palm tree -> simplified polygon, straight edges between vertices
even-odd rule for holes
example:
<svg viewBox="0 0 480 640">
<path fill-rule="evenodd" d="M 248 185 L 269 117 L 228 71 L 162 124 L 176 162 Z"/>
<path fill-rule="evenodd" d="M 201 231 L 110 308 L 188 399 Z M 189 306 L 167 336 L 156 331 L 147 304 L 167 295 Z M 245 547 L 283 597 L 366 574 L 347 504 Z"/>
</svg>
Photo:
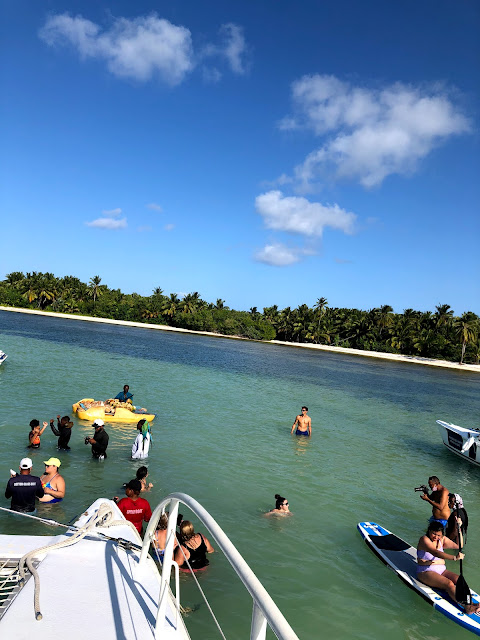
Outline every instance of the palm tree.
<svg viewBox="0 0 480 640">
<path fill-rule="evenodd" d="M 101 280 L 100 276 L 97 275 L 90 279 L 89 286 L 90 295 L 93 297 L 94 304 L 94 308 L 96 304 L 96 299 L 101 295 L 102 291 L 100 287 L 100 284 Z"/>
<path fill-rule="evenodd" d="M 435 315 L 437 327 L 440 327 L 444 325 L 448 325 L 451 321 L 453 317 L 453 309 L 447 304 L 442 305 L 436 305 L 436 311 Z"/>
<path fill-rule="evenodd" d="M 175 316 L 180 305 L 180 300 L 176 293 L 171 293 L 169 298 L 166 299 L 164 308 L 163 313 L 171 318 Z"/>
<path fill-rule="evenodd" d="M 460 318 L 455 321 L 454 326 L 456 335 L 462 341 L 462 346 L 460 364 L 463 364 L 463 360 L 467 344 L 476 340 L 478 333 L 478 317 L 472 312 L 465 312 Z"/>
</svg>

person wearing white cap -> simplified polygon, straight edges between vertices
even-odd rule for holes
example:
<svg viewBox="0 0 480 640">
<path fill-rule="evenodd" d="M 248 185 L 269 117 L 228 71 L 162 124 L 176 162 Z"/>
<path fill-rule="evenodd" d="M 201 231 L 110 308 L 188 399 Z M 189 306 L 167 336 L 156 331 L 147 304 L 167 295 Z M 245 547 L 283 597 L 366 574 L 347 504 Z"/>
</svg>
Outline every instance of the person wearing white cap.
<svg viewBox="0 0 480 640">
<path fill-rule="evenodd" d="M 97 459 L 101 459 L 102 460 L 107 457 L 106 450 L 108 446 L 109 437 L 107 433 L 104 429 L 104 421 L 98 418 L 93 424 L 95 431 L 93 438 L 87 436 L 85 439 L 85 444 L 92 444 L 92 456 Z"/>
<path fill-rule="evenodd" d="M 23 458 L 20 462 L 19 468 L 20 474 L 13 475 L 9 480 L 5 492 L 5 498 L 11 498 L 11 510 L 26 513 L 35 513 L 35 497 L 40 498 L 44 496 L 44 492 L 40 478 L 36 476 L 31 475 L 33 464 L 31 458 Z"/>
</svg>

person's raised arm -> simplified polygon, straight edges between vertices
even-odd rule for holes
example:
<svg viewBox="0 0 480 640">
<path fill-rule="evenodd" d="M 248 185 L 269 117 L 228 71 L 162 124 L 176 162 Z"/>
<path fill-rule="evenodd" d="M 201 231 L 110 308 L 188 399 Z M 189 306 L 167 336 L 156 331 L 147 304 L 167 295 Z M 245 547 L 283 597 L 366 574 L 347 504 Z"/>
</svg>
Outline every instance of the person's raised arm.
<svg viewBox="0 0 480 640">
<path fill-rule="evenodd" d="M 54 419 L 50 419 L 50 425 L 51 429 L 55 436 L 60 436 L 60 432 L 58 430 L 55 426 L 54 423 Z M 58 424 L 59 426 L 59 423 Z"/>
<path fill-rule="evenodd" d="M 42 435 L 48 425 L 48 424 L 45 420 L 43 423 L 43 428 L 40 430 L 39 435 Z"/>
<path fill-rule="evenodd" d="M 434 507 L 438 509 L 443 511 L 446 507 L 448 502 L 448 490 L 442 490 L 438 502 L 434 502 L 428 495 L 424 494 L 420 497 L 428 502 Z"/>
</svg>

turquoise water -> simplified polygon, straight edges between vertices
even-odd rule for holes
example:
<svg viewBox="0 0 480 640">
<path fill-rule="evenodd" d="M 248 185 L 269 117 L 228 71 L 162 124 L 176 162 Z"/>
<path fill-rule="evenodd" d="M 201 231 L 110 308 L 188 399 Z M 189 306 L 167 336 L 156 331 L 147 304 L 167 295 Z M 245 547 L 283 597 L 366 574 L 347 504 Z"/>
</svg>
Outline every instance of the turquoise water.
<svg viewBox="0 0 480 640">
<path fill-rule="evenodd" d="M 480 375 L 257 343 L 0 312 L 0 346 L 10 357 L 0 369 L 0 426 L 3 443 L 0 453 L 0 465 L 6 484 L 10 472 L 27 453 L 28 422 L 35 417 L 41 420 L 70 413 L 72 403 L 84 397 L 106 398 L 115 395 L 128 382 L 135 402 L 159 414 L 153 424 L 154 443 L 148 463 L 153 489 L 147 496 L 153 507 L 169 492 L 182 491 L 195 497 L 217 520 L 270 593 L 300 638 L 379 638 L 421 640 L 465 638 L 467 633 L 432 609 L 404 585 L 368 550 L 356 530 L 358 520 L 375 520 L 413 544 L 425 528 L 430 510 L 412 489 L 434 474 L 451 490 L 462 494 L 471 521 L 464 565 L 466 580 L 477 592 L 480 587 L 480 509 L 479 470 L 445 450 L 434 420 L 438 418 L 467 427 L 477 426 L 480 413 Z M 42 437 L 41 449 L 30 454 L 39 475 L 48 456 L 60 456 L 68 494 L 63 504 L 39 506 L 40 515 L 68 522 L 99 496 L 122 495 L 121 484 L 132 478 L 140 463 L 129 460 L 136 426 L 106 426 L 110 435 L 109 458 L 102 463 L 92 460 L 84 441 L 92 426 L 76 419 L 69 452 L 58 453 L 54 436 L 48 429 Z M 199 579 L 229 640 L 249 636 L 251 600 L 222 554 L 214 554 L 208 569 Z M 192 638 L 219 638 L 206 608 L 188 576 L 182 576 L 182 604 L 199 608 L 186 619 Z M 56 530 L 0 512 L 1 533 L 56 534 Z M 311 441 L 290 436 L 291 425 L 302 404 L 308 405 L 314 431 Z M 287 519 L 263 518 L 261 514 L 274 506 L 274 493 L 286 496 L 294 516 Z M 8 501 L 2 497 L 0 506 L 8 506 Z"/>
</svg>

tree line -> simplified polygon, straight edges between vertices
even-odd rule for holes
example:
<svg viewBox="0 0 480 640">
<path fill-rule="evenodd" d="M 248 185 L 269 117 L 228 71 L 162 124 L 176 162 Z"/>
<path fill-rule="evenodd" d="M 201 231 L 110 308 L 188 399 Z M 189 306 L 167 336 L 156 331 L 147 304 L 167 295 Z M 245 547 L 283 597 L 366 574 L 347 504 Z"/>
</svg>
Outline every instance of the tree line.
<svg viewBox="0 0 480 640">
<path fill-rule="evenodd" d="M 259 340 L 277 339 L 282 341 L 320 344 L 447 360 L 455 362 L 472 362 L 478 364 L 480 360 L 480 317 L 469 311 L 457 317 L 448 304 L 437 305 L 435 312 L 406 309 L 402 314 L 394 313 L 392 307 L 388 305 L 368 310 L 329 307 L 326 298 L 320 296 L 312 308 L 303 304 L 294 309 L 287 307 L 281 310 L 275 305 L 263 308 L 263 313 L 253 306 L 249 311 L 237 311 L 229 308 L 221 298 L 210 304 L 203 300 L 198 292 L 189 293 L 181 297 L 174 293 L 166 295 L 160 287 L 155 288 L 150 296 L 142 296 L 136 293 L 126 294 L 119 289 L 110 289 L 98 275 L 91 278 L 88 284 L 73 276 L 58 278 L 51 273 L 34 273 L 11 272 L 0 284 L 0 305 L 157 324 L 200 331 L 205 331 Z"/>
</svg>

